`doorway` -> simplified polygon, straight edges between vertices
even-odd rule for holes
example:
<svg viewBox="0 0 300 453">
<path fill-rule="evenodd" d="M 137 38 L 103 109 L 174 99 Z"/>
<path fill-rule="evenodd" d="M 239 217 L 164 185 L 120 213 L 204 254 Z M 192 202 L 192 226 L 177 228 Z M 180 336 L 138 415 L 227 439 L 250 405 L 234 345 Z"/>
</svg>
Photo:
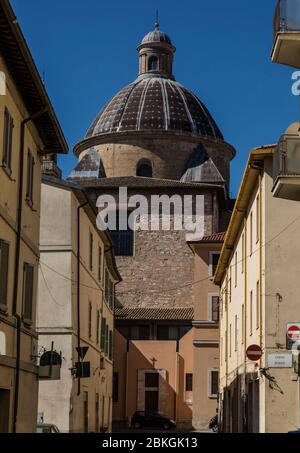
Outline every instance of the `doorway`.
<svg viewBox="0 0 300 453">
<path fill-rule="evenodd" d="M 159 394 L 158 390 L 149 390 L 151 391 L 146 390 L 145 395 L 145 410 L 147 411 L 151 411 L 158 412 L 159 404 Z"/>
<path fill-rule="evenodd" d="M 10 390 L 2 389 L 0 389 L 0 433 L 8 433 L 9 431 L 9 422 L 10 416 L 9 418 L 10 412 Z"/>
</svg>

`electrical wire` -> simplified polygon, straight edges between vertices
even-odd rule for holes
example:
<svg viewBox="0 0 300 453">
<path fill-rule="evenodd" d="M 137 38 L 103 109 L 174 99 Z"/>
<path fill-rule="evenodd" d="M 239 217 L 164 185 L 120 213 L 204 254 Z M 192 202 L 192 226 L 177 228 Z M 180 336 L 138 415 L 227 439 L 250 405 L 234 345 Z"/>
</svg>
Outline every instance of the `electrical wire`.
<svg viewBox="0 0 300 453">
<path fill-rule="evenodd" d="M 164 294 L 186 288 L 195 286 L 206 281 L 210 281 L 212 277 L 209 276 L 202 279 L 189 283 L 175 287 L 164 290 L 151 291 L 147 293 L 134 289 L 122 292 L 117 292 L 116 296 L 131 294 L 144 295 Z M 272 238 L 254 250 L 252 253 L 237 261 L 237 264 L 240 264 L 255 254 L 261 249 L 266 247 L 280 236 L 286 231 L 294 224 L 300 219 L 300 215 L 299 215 Z M 78 281 L 60 273 L 53 268 L 49 266 L 44 262 L 40 261 L 40 265 L 41 264 L 58 275 L 67 280 L 75 284 Z M 102 289 L 94 287 L 81 283 L 80 286 L 97 291 L 102 292 Z M 228 267 L 230 268 L 234 268 L 235 264 Z"/>
</svg>

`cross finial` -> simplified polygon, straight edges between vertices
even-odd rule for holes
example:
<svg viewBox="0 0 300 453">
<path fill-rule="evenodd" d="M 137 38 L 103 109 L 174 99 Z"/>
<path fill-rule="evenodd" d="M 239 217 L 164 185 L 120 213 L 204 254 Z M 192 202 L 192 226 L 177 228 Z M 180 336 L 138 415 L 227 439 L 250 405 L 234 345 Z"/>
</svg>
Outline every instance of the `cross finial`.
<svg viewBox="0 0 300 453">
<path fill-rule="evenodd" d="M 155 28 L 155 30 L 159 30 L 159 13 L 157 9 L 156 13 Z"/>
</svg>

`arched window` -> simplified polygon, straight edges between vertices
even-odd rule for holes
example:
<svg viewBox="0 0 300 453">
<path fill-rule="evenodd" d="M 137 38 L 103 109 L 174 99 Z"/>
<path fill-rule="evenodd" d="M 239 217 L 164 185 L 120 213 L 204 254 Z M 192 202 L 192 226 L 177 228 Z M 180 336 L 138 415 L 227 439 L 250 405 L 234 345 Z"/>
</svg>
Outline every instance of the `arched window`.
<svg viewBox="0 0 300 453">
<path fill-rule="evenodd" d="M 153 71 L 158 70 L 158 57 L 154 56 L 151 56 L 148 61 L 148 69 L 149 71 Z"/>
<path fill-rule="evenodd" d="M 151 162 L 146 160 L 144 160 L 140 162 L 139 163 L 137 166 L 137 170 L 136 175 L 142 177 L 147 177 L 151 178 L 153 176 L 153 172 Z"/>
</svg>

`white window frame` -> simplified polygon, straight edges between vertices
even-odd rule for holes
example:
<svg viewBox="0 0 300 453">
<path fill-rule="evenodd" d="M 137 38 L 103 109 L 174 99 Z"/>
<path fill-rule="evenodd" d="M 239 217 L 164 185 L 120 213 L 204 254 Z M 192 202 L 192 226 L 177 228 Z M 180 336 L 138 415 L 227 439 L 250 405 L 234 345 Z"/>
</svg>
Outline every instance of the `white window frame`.
<svg viewBox="0 0 300 453">
<path fill-rule="evenodd" d="M 208 314 L 209 318 L 208 318 L 210 322 L 215 322 L 213 323 L 218 324 L 220 321 L 220 309 L 219 312 L 219 321 L 213 321 L 213 310 L 212 303 L 213 297 L 218 297 L 219 299 L 219 307 L 220 305 L 220 293 L 216 292 L 212 293 L 208 293 Z"/>
<path fill-rule="evenodd" d="M 220 372 L 219 368 L 210 368 L 208 372 L 208 382 L 209 386 L 208 391 L 208 397 L 211 399 L 217 399 L 218 395 L 219 394 L 213 394 L 211 393 L 212 385 L 212 372 L 217 372 L 218 374 L 218 380 L 220 377 Z"/>
<path fill-rule="evenodd" d="M 214 277 L 213 270 L 213 256 L 217 255 L 220 256 L 220 251 L 210 251 L 209 254 L 209 277 L 212 278 Z"/>
</svg>

